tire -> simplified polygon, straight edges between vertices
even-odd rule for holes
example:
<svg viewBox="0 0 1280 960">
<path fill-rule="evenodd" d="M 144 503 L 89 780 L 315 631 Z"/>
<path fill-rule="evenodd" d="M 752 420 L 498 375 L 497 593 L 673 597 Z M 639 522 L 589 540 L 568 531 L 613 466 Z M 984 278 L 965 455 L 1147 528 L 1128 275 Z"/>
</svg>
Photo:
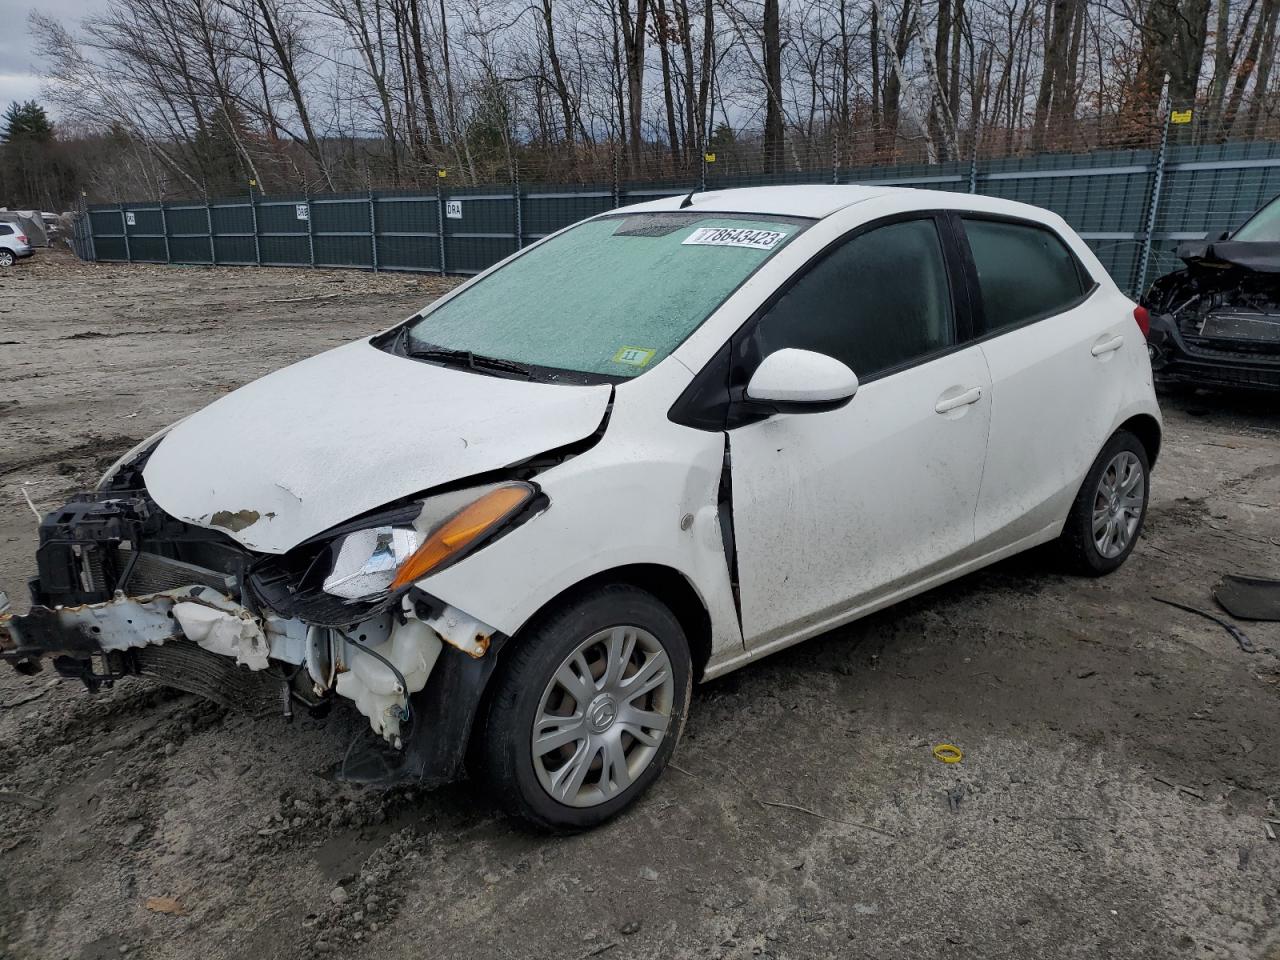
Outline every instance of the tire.
<svg viewBox="0 0 1280 960">
<path fill-rule="evenodd" d="M 544 831 L 567 833 L 590 829 L 612 818 L 640 797 L 664 770 L 682 733 L 691 693 L 692 666 L 688 643 L 681 625 L 670 609 L 649 593 L 629 585 L 616 584 L 590 589 L 541 617 L 518 635 L 500 667 L 473 741 L 473 771 L 507 812 Z M 541 728 L 544 741 L 563 741 L 559 747 L 535 752 L 534 735 Z M 592 673 L 591 685 L 582 684 L 584 668 Z M 643 723 L 665 719 L 665 729 Z"/>
<path fill-rule="evenodd" d="M 1086 576 L 1103 576 L 1119 568 L 1129 556 L 1140 536 L 1149 501 L 1150 467 L 1145 448 L 1135 435 L 1126 430 L 1119 430 L 1111 437 L 1091 467 L 1072 506 L 1059 541 L 1060 552 L 1073 571 Z M 1105 525 L 1095 533 L 1095 522 Z M 1140 478 L 1131 472 L 1135 468 L 1141 471 Z"/>
<path fill-rule="evenodd" d="M 0 249 L 0 267 L 10 267 L 14 265 L 16 261 L 14 253 L 7 249 Z"/>
</svg>

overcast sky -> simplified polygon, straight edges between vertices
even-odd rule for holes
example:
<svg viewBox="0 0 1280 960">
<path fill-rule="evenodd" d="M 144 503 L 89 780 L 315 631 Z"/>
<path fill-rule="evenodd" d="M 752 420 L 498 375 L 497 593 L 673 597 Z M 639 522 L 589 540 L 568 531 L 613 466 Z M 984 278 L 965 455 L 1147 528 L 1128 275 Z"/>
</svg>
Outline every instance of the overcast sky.
<svg viewBox="0 0 1280 960">
<path fill-rule="evenodd" d="M 13 102 L 39 98 L 40 81 L 37 72 L 37 66 L 27 25 L 28 14 L 34 9 L 68 22 L 73 22 L 88 14 L 100 11 L 106 6 L 107 0 L 0 0 L 0 114 Z"/>
</svg>

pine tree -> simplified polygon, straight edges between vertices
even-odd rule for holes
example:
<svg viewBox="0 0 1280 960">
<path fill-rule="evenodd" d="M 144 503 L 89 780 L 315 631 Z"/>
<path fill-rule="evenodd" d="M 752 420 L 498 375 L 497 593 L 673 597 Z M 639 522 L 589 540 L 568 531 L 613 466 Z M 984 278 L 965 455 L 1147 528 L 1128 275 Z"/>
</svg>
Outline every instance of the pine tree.
<svg viewBox="0 0 1280 960">
<path fill-rule="evenodd" d="M 21 103 L 15 102 L 10 104 L 3 117 L 3 133 L 0 133 L 0 141 L 8 144 L 23 141 L 46 143 L 53 139 L 53 125 L 43 107 L 32 100 Z"/>
</svg>

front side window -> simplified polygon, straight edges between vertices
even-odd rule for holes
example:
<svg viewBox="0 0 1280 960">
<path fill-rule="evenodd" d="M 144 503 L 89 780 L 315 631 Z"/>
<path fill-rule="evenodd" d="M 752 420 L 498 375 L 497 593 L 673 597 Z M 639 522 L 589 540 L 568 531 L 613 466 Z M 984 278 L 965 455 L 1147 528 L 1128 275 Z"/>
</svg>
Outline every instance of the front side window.
<svg viewBox="0 0 1280 960">
<path fill-rule="evenodd" d="M 843 361 L 863 380 L 944 349 L 954 342 L 950 291 L 943 254 L 935 223 L 932 218 L 899 222 L 872 229 L 841 244 L 810 269 L 761 317 L 756 335 L 762 357 L 786 347 L 816 351 Z"/>
<path fill-rule="evenodd" d="M 1049 230 L 1028 224 L 978 219 L 962 218 L 976 268 L 983 302 L 984 332 L 991 333 L 1014 327 L 1061 312 L 1079 301 L 1084 291 L 1079 268 L 1074 256 L 1059 237 Z"/>
<path fill-rule="evenodd" d="M 410 324 L 406 352 L 428 357 L 451 350 L 516 365 L 614 378 L 635 377 L 662 360 L 691 334 L 745 280 L 809 223 L 801 218 L 674 212 L 610 216 L 579 224 L 517 258 Z"/>
</svg>

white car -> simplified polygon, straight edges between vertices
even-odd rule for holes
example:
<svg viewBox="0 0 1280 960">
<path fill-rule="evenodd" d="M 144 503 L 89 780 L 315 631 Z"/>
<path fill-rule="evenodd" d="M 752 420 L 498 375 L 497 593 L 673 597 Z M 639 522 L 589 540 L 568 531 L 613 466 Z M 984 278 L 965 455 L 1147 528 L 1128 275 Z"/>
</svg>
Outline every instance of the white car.
<svg viewBox="0 0 1280 960">
<path fill-rule="evenodd" d="M 236 391 L 129 452 L 92 492 L 44 519 L 31 612 L 0 619 L 0 653 L 22 670 L 46 657 L 90 686 L 135 673 L 234 704 L 354 702 L 381 740 L 353 754 L 344 774 L 355 781 L 442 783 L 470 767 L 510 811 L 548 829 L 595 826 L 633 802 L 666 767 L 682 731 L 693 685 L 1015 553 L 1054 540 L 1081 573 L 1106 574 L 1126 560 L 1141 530 L 1162 429 L 1144 340 L 1146 314 L 1122 294 L 1084 243 L 1053 213 L 999 199 L 889 188 L 796 186 L 715 192 L 627 207 L 574 225 L 518 253 L 392 329 L 305 360 Z"/>
<path fill-rule="evenodd" d="M 0 221 L 0 267 L 9 267 L 14 265 L 18 260 L 30 257 L 34 254 L 34 250 L 30 243 L 28 238 L 17 223 Z"/>
</svg>

